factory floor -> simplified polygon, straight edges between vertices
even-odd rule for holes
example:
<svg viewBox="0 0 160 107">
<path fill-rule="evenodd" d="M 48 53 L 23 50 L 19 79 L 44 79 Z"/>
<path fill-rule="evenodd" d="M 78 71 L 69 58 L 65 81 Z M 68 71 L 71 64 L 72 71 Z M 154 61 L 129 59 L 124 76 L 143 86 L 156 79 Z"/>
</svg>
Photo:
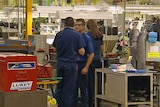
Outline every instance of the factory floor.
<svg viewBox="0 0 160 107">
<path fill-rule="evenodd" d="M 117 104 L 105 101 L 102 101 L 100 105 L 100 107 L 121 107 L 117 105 L 119 104 Z M 151 107 L 148 105 L 134 105 L 132 106 L 128 106 L 131 107 Z M 159 107 L 157 102 L 154 102 L 154 107 Z"/>
<path fill-rule="evenodd" d="M 102 100 L 104 101 L 101 101 L 100 105 L 96 107 L 123 107 L 119 105 L 111 102 L 106 101 Z M 127 106 L 130 107 L 151 107 L 148 105 L 133 105 L 131 106 Z M 160 104 L 159 106 L 157 101 L 154 101 L 154 105 L 153 103 L 154 106 L 152 107 L 160 107 Z M 80 105 L 82 104 L 81 103 L 79 101 L 78 106 L 79 107 L 84 107 Z"/>
</svg>

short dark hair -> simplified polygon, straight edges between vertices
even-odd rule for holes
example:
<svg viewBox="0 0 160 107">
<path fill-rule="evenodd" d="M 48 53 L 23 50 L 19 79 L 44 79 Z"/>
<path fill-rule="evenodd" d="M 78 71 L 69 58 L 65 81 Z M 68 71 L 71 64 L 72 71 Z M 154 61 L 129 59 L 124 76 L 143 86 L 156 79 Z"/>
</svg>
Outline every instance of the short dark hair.
<svg viewBox="0 0 160 107">
<path fill-rule="evenodd" d="M 67 17 L 65 20 L 65 26 L 70 27 L 74 27 L 74 19 L 71 17 Z"/>
<path fill-rule="evenodd" d="M 76 22 L 82 22 L 82 23 L 85 27 L 85 20 L 81 18 L 77 19 L 76 18 Z"/>
</svg>

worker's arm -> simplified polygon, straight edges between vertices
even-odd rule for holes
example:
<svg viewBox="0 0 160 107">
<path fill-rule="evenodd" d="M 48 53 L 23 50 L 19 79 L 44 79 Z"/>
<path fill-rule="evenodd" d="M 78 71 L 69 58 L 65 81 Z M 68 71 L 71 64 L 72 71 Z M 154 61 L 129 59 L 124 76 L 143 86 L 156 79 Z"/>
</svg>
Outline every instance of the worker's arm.
<svg viewBox="0 0 160 107">
<path fill-rule="evenodd" d="M 80 48 L 78 51 L 80 55 L 84 55 L 85 53 L 85 49 L 84 48 Z"/>
<path fill-rule="evenodd" d="M 54 53 L 58 52 L 56 51 L 58 50 L 54 47 L 52 47 Z"/>
<path fill-rule="evenodd" d="M 84 67 L 81 72 L 81 73 L 85 75 L 86 74 L 87 74 L 90 66 L 92 62 L 94 57 L 94 53 L 90 53 L 87 59 L 87 61 Z"/>
</svg>

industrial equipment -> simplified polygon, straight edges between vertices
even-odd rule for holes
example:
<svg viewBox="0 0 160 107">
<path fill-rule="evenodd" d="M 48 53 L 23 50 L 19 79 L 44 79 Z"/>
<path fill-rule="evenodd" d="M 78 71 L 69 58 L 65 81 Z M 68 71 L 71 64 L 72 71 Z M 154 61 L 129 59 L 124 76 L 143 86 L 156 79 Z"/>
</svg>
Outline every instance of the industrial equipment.
<svg viewBox="0 0 160 107">
<path fill-rule="evenodd" d="M 27 91 L 36 90 L 37 88 L 37 57 L 33 55 L 24 54 L 18 53 L 14 53 L 10 52 L 10 53 L 5 52 L 1 52 L 0 55 L 0 86 L 0 90 L 5 92 L 20 91 Z"/>
<path fill-rule="evenodd" d="M 29 41 L 31 45 L 35 47 L 34 52 L 33 50 L 33 54 L 37 56 L 38 63 L 41 64 L 45 64 L 46 63 L 46 59 L 47 61 L 49 57 L 48 55 L 49 51 L 49 45 L 46 43 L 47 37 L 46 35 L 33 35 L 29 36 Z"/>
</svg>

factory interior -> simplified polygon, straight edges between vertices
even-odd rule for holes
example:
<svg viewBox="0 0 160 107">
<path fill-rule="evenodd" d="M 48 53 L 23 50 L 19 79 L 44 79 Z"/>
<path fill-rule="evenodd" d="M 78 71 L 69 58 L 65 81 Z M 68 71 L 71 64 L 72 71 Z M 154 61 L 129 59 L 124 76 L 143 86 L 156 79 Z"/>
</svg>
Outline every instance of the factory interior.
<svg viewBox="0 0 160 107">
<path fill-rule="evenodd" d="M 0 107 L 69 107 L 67 106 L 62 106 L 55 97 L 57 87 L 64 79 L 64 77 L 58 76 L 57 73 L 59 66 L 57 66 L 58 61 L 56 57 L 60 57 L 54 51 L 54 46 L 53 42 L 55 41 L 57 35 L 66 28 L 65 23 L 65 19 L 71 16 L 74 20 L 82 18 L 87 22 L 88 20 L 92 19 L 96 22 L 98 29 L 103 35 L 103 50 L 101 53 L 101 62 L 102 64 L 100 68 L 95 68 L 94 75 L 94 82 L 92 106 L 83 105 L 83 102 L 80 97 L 82 96 L 78 89 L 77 107 L 160 107 L 160 18 L 160 0 L 0 0 Z M 86 32 L 89 32 L 86 26 Z M 74 90 L 68 90 L 69 92 Z"/>
</svg>

